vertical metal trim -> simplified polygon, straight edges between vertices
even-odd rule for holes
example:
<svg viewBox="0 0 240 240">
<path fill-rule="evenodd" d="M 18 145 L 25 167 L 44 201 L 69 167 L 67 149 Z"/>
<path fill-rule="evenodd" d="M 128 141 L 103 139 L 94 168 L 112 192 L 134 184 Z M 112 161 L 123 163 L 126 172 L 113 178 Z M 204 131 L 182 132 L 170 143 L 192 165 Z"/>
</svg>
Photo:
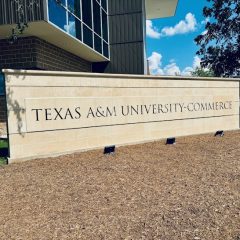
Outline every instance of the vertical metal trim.
<svg viewBox="0 0 240 240">
<path fill-rule="evenodd" d="M 83 44 L 83 15 L 82 4 L 82 0 L 78 0 L 80 1 L 80 7 L 81 17 L 80 22 L 81 20 L 81 40 L 80 40 Z"/>
<path fill-rule="evenodd" d="M 144 75 L 147 75 L 148 71 L 147 55 L 146 42 L 146 9 L 145 0 L 142 0 L 142 19 L 143 27 L 142 25 L 143 29 L 143 61 Z"/>
<path fill-rule="evenodd" d="M 102 49 L 102 54 L 104 55 L 103 49 L 105 49 L 103 47 L 104 43 L 103 39 L 103 35 L 102 20 L 102 10 L 103 12 L 102 6 L 102 2 L 100 2 L 100 17 L 101 31 L 101 35 Z"/>
<path fill-rule="evenodd" d="M 68 0 L 65 0 L 65 4 L 66 10 L 65 8 L 66 16 L 66 21 L 67 31 L 66 31 L 70 36 L 69 29 L 69 17 L 68 4 Z"/>
<path fill-rule="evenodd" d="M 43 18 L 45 19 L 42 19 L 46 21 L 49 22 L 49 13 L 48 4 L 48 0 L 43 0 Z"/>
<path fill-rule="evenodd" d="M 107 41 L 108 47 L 108 58 L 111 62 L 110 46 L 110 40 L 109 25 L 109 16 L 108 1 L 110 0 L 106 0 L 107 8 L 106 7 L 107 15 L 107 22 L 108 36 L 108 43 Z"/>
<path fill-rule="evenodd" d="M 93 7 L 93 1 L 97 1 L 95 0 L 90 0 L 91 2 L 91 11 L 92 17 L 91 15 L 92 19 L 92 25 L 91 29 L 92 33 L 92 37 L 93 41 L 92 40 L 93 47 L 92 47 L 95 51 L 95 36 L 94 31 L 95 33 L 94 26 L 94 18 L 93 14 L 94 16 Z"/>
</svg>

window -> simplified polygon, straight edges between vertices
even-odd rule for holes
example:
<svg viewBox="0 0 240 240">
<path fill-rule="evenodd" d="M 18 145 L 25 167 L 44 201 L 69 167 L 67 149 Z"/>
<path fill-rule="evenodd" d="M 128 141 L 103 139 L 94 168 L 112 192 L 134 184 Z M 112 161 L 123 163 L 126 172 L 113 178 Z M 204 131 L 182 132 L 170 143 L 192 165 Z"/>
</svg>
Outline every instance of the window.
<svg viewBox="0 0 240 240">
<path fill-rule="evenodd" d="M 70 13 L 68 13 L 68 23 L 66 27 L 65 28 L 66 31 L 72 36 L 80 40 L 82 40 L 81 33 L 81 21 L 73 15 Z"/>
<path fill-rule="evenodd" d="M 95 44 L 94 49 L 100 53 L 102 53 L 102 41 L 100 37 L 95 34 L 94 35 L 94 46 Z"/>
<path fill-rule="evenodd" d="M 93 9 L 94 25 L 94 30 L 100 37 L 101 35 L 101 22 L 100 5 L 95 1 L 97 0 L 93 0 Z"/>
<path fill-rule="evenodd" d="M 108 42 L 108 26 L 107 15 L 103 10 L 102 12 L 102 23 L 103 35 L 103 39 Z"/>
<path fill-rule="evenodd" d="M 66 29 L 69 34 L 75 37 L 76 37 L 76 20 L 77 20 L 70 12 L 68 15 L 68 22 L 67 29 Z"/>
<path fill-rule="evenodd" d="M 4 82 L 4 75 L 0 73 L 0 95 L 5 95 Z"/>
<path fill-rule="evenodd" d="M 83 25 L 83 39 L 84 43 L 91 47 L 92 49 L 93 47 L 93 35 L 91 30 L 85 25 Z"/>
<path fill-rule="evenodd" d="M 91 29 L 92 27 L 92 11 L 91 0 L 82 0 L 82 8 L 83 18 L 83 22 L 89 26 Z"/>
<path fill-rule="evenodd" d="M 61 5 L 66 6 L 66 0 L 56 0 L 54 1 Z"/>
<path fill-rule="evenodd" d="M 48 4 L 49 20 L 51 22 L 63 30 L 68 34 L 84 43 L 99 53 L 103 55 L 108 58 L 109 54 L 108 37 L 108 25 L 107 4 L 107 0 L 48 0 Z"/>
<path fill-rule="evenodd" d="M 69 11 L 70 12 L 75 15 L 80 19 L 81 19 L 81 13 L 80 0 L 67 0 L 67 7 Z"/>
<path fill-rule="evenodd" d="M 56 0 L 50 0 L 48 1 L 49 11 L 49 20 L 56 25 L 62 29 L 66 31 L 66 12 L 65 8 L 60 4 L 62 3 L 57 3 Z"/>
<path fill-rule="evenodd" d="M 76 35 L 77 39 L 82 40 L 82 25 L 80 21 L 81 20 L 75 19 L 76 31 Z"/>
<path fill-rule="evenodd" d="M 107 45 L 104 41 L 103 43 L 103 53 L 105 57 L 109 58 L 109 48 L 108 43 Z"/>
<path fill-rule="evenodd" d="M 101 0 L 102 6 L 105 11 L 107 11 L 107 0 Z"/>
<path fill-rule="evenodd" d="M 56 0 L 48 0 L 49 16 L 49 20 L 56 25 L 62 29 L 66 31 L 66 23 L 67 13 L 65 9 L 61 4 L 62 3 L 57 3 Z"/>
</svg>

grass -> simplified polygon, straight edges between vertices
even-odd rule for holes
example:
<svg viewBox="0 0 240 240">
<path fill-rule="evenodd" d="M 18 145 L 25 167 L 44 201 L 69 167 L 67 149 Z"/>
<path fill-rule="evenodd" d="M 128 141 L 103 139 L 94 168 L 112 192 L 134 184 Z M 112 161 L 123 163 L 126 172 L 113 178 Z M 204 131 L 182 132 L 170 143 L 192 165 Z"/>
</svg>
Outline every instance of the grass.
<svg viewBox="0 0 240 240">
<path fill-rule="evenodd" d="M 8 144 L 7 140 L 0 140 L 0 149 L 3 148 L 8 148 Z"/>
<path fill-rule="evenodd" d="M 3 157 L 0 157 L 0 166 L 8 164 L 7 163 L 7 159 Z"/>
<path fill-rule="evenodd" d="M 0 140 L 0 148 L 0 152 L 3 152 L 1 150 L 6 150 L 8 148 L 8 144 L 7 140 Z M 7 164 L 7 160 L 6 156 L 1 156 L 0 154 L 0 167 L 2 165 L 6 165 Z"/>
</svg>

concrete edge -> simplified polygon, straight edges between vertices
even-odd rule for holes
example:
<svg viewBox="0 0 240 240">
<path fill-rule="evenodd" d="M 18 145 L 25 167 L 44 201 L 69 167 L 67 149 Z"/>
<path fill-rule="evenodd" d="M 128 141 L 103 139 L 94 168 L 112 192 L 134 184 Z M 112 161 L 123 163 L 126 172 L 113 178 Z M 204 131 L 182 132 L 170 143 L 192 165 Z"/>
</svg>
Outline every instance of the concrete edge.
<svg viewBox="0 0 240 240">
<path fill-rule="evenodd" d="M 19 70 L 7 69 L 3 69 L 2 72 L 6 75 L 36 75 L 45 76 L 45 75 L 49 76 L 53 75 L 54 76 L 69 76 L 78 77 L 83 76 L 88 77 L 109 78 L 126 78 L 135 80 L 139 79 L 148 80 L 179 80 L 203 81 L 229 81 L 240 82 L 240 78 L 229 78 L 201 77 L 197 77 L 175 76 L 165 76 L 143 75 L 139 75 L 117 74 L 95 73 L 78 72 L 50 71 L 28 70 Z"/>
</svg>

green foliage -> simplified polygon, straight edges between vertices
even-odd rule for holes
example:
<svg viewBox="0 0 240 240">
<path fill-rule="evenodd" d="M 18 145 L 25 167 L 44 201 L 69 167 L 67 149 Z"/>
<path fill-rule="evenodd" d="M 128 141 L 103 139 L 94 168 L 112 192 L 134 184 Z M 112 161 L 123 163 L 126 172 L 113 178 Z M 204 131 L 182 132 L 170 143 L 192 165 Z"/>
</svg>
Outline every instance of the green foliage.
<svg viewBox="0 0 240 240">
<path fill-rule="evenodd" d="M 214 72 L 215 76 L 221 76 L 225 77 L 238 76 L 240 75 L 240 0 L 206 0 L 209 2 L 208 6 L 204 7 L 203 14 L 206 19 L 210 20 L 206 22 L 205 29 L 206 29 L 205 34 L 200 35 L 195 38 L 195 42 L 200 46 L 200 50 L 196 53 L 201 56 L 201 67 L 210 69 Z"/>
<path fill-rule="evenodd" d="M 8 142 L 5 140 L 0 140 L 0 151 L 4 149 L 7 149 L 8 147 Z M 7 158 L 5 157 L 0 157 L 0 167 L 2 165 L 6 165 L 7 163 Z"/>
<path fill-rule="evenodd" d="M 192 76 L 199 77 L 215 77 L 215 75 L 213 71 L 212 70 L 204 69 L 199 67 L 197 68 L 192 72 Z"/>
<path fill-rule="evenodd" d="M 7 159 L 5 158 L 0 157 L 0 166 L 8 164 L 7 163 Z"/>
<path fill-rule="evenodd" d="M 0 149 L 3 148 L 8 148 L 8 144 L 6 140 L 0 140 Z"/>
</svg>

